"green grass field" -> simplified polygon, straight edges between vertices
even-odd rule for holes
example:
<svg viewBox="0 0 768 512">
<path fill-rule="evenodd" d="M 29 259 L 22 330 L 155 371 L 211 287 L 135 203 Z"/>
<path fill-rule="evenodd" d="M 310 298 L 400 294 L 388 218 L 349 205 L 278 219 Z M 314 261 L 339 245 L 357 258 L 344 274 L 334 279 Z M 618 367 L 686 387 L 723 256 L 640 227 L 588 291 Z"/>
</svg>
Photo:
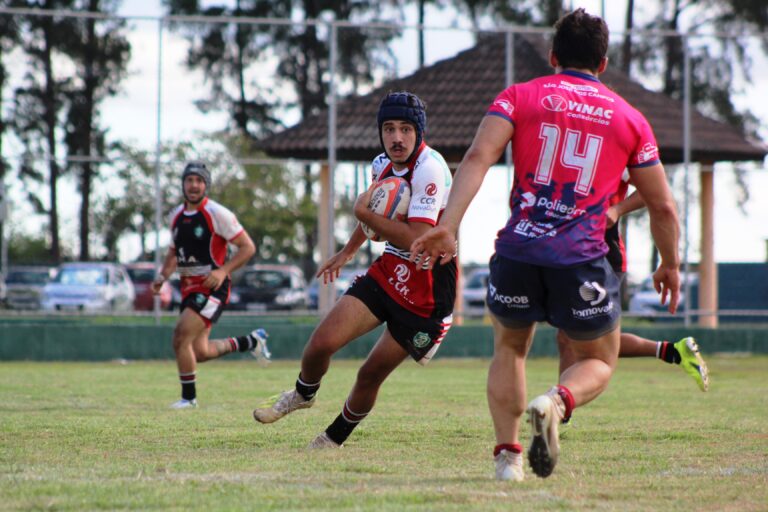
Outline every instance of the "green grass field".
<svg viewBox="0 0 768 512">
<path fill-rule="evenodd" d="M 272 425 L 257 425 L 250 412 L 260 400 L 291 385 L 299 370 L 296 362 L 277 362 L 264 369 L 252 361 L 218 361 L 200 366 L 198 376 L 199 409 L 173 412 L 166 407 L 178 397 L 177 378 L 173 361 L 114 363 L 0 363 L 0 510 L 440 510 L 687 510 L 768 510 L 768 357 L 708 357 L 713 382 L 709 393 L 701 393 L 681 370 L 655 360 L 622 360 L 607 393 L 576 413 L 572 424 L 562 429 L 562 455 L 553 475 L 543 481 L 527 470 L 525 482 L 514 484 L 494 481 L 491 452 L 494 442 L 485 397 L 486 360 L 439 360 L 424 369 L 409 361 L 383 387 L 376 409 L 340 450 L 308 452 L 304 446 L 337 415 L 361 362 L 341 361 L 333 363 L 315 406 Z M 550 358 L 529 361 L 529 397 L 544 391 L 555 379 L 556 361 Z"/>
</svg>

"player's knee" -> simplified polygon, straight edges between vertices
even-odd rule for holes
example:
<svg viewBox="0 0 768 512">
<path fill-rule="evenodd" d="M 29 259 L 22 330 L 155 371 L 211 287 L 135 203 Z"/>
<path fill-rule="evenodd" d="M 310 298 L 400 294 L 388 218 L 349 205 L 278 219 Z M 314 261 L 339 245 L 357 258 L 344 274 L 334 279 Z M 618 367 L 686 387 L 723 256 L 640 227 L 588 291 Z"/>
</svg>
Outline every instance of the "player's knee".
<svg viewBox="0 0 768 512">
<path fill-rule="evenodd" d="M 389 373 L 386 369 L 378 367 L 375 365 L 364 365 L 358 370 L 357 377 L 357 385 L 366 388 L 378 388 Z"/>
<path fill-rule="evenodd" d="M 329 357 L 333 355 L 335 351 L 335 346 L 330 335 L 321 330 L 317 330 L 312 334 L 305 350 L 305 355 L 312 357 Z"/>
<path fill-rule="evenodd" d="M 209 360 L 212 359 L 206 351 L 198 349 L 194 349 L 195 354 L 195 358 L 198 363 L 201 363 Z"/>
</svg>

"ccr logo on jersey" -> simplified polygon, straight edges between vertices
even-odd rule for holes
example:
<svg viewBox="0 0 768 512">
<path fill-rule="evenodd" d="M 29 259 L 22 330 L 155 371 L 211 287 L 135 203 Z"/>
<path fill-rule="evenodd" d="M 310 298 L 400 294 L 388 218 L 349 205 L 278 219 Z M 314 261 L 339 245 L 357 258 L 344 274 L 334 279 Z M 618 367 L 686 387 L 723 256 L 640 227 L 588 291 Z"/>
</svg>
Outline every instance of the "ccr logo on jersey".
<svg viewBox="0 0 768 512">
<path fill-rule="evenodd" d="M 396 279 L 391 276 L 388 280 L 389 284 L 393 286 L 397 292 L 404 297 L 407 297 L 410 292 L 410 290 L 406 284 L 411 276 L 410 270 L 406 264 L 400 263 L 395 267 L 394 272 Z"/>
</svg>

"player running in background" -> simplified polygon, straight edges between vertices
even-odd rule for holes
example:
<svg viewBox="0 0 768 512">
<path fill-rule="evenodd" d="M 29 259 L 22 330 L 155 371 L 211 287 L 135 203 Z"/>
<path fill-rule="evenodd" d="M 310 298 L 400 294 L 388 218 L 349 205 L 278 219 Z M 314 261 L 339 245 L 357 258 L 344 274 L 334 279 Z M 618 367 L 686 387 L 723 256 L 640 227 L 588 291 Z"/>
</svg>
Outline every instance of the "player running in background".
<svg viewBox="0 0 768 512">
<path fill-rule="evenodd" d="M 628 332 L 621 332 L 619 358 L 638 357 L 655 357 L 667 363 L 679 365 L 694 380 L 701 391 L 707 391 L 709 386 L 708 368 L 700 353 L 697 343 L 693 337 L 686 337 L 675 343 L 664 341 L 653 341 Z M 612 204 L 606 211 L 606 231 L 605 240 L 608 246 L 607 259 L 622 284 L 626 277 L 626 249 L 620 234 L 618 221 L 622 216 L 645 207 L 642 197 L 636 192 L 625 198 L 629 183 L 629 173 L 625 169 L 617 195 L 612 200 Z M 562 374 L 574 361 L 568 337 L 563 330 L 558 330 L 557 339 L 560 355 L 560 373 Z"/>
<path fill-rule="evenodd" d="M 574 409 L 595 399 L 607 387 L 616 365 L 619 349 L 620 319 L 619 281 L 606 259 L 605 212 L 618 189 L 625 167 L 650 212 L 652 235 L 661 255 L 661 264 L 654 274 L 654 284 L 673 313 L 677 308 L 680 284 L 678 247 L 679 231 L 677 212 L 652 131 L 645 117 L 597 79 L 607 66 L 608 30 L 604 21 L 579 9 L 558 20 L 549 59 L 557 74 L 510 86 L 500 93 L 487 112 L 456 174 L 450 200 L 438 225 L 411 245 L 412 259 L 430 258 L 430 265 L 450 261 L 460 221 L 489 169 L 498 160 L 511 139 L 515 178 L 510 198 L 511 215 L 507 225 L 497 235 L 495 255 L 491 259 L 487 300 L 494 327 L 494 355 L 489 369 L 487 395 L 496 436 L 495 459 L 496 477 L 501 480 L 524 479 L 519 433 L 522 414 L 527 410 L 533 437 L 527 456 L 534 472 L 542 478 L 551 474 L 559 456 L 558 422 L 568 420 Z M 558 384 L 526 405 L 525 363 L 537 321 L 547 321 L 570 337 L 574 362 L 560 376 Z"/>
<path fill-rule="evenodd" d="M 182 303 L 180 316 L 173 333 L 173 344 L 181 385 L 181 399 L 170 406 L 175 409 L 196 407 L 196 365 L 235 351 L 251 351 L 255 357 L 268 359 L 270 355 L 266 343 L 267 333 L 262 329 L 255 329 L 249 335 L 209 341 L 211 327 L 221 315 L 229 299 L 231 283 L 230 274 L 248 261 L 255 252 L 254 244 L 233 213 L 207 196 L 211 183 L 211 175 L 204 163 L 192 162 L 186 165 L 182 175 L 182 188 L 185 202 L 173 210 L 170 217 L 172 241 L 160 271 L 152 285 L 154 293 L 159 293 L 161 286 L 177 269 L 181 278 Z M 226 261 L 228 243 L 235 245 L 237 250 L 230 260 Z"/>
<path fill-rule="evenodd" d="M 356 280 L 317 326 L 303 352 L 300 374 L 293 389 L 274 397 L 271 404 L 254 410 L 254 418 L 260 423 L 273 423 L 292 411 L 313 406 L 322 379 L 329 367 L 332 355 L 355 339 L 384 323 L 386 327 L 360 369 L 351 391 L 337 418 L 309 444 L 310 448 L 340 447 L 356 427 L 372 410 L 380 387 L 389 374 L 409 356 L 422 365 L 432 360 L 451 324 L 458 270 L 454 261 L 429 271 L 419 271 L 409 260 L 408 248 L 415 239 L 435 225 L 446 203 L 451 183 L 451 174 L 442 156 L 424 143 L 427 122 L 424 103 L 416 96 L 406 91 L 387 94 L 380 103 L 377 119 L 380 139 L 384 152 L 372 161 L 373 182 L 393 176 L 401 177 L 410 183 L 411 199 L 406 223 L 374 214 L 367 207 L 373 186 L 357 198 L 354 208 L 356 218 L 377 233 L 386 243 L 383 255 L 373 262 L 367 273 Z M 327 284 L 337 278 L 342 267 L 351 260 L 366 238 L 359 224 L 344 247 L 321 266 L 317 274 Z"/>
</svg>

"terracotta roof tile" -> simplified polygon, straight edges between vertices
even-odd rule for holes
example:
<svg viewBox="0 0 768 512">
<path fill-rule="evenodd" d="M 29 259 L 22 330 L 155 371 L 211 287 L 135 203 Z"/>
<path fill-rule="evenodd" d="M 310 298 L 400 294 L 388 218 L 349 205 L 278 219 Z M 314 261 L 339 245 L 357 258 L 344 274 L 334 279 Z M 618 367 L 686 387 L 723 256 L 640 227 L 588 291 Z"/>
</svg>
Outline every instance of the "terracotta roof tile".
<svg viewBox="0 0 768 512">
<path fill-rule="evenodd" d="M 409 90 L 422 98 L 427 105 L 428 121 L 426 139 L 430 145 L 442 153 L 449 162 L 459 162 L 470 145 L 477 127 L 491 102 L 505 86 L 505 36 L 484 36 L 475 47 L 419 70 L 409 76 L 390 81 L 366 95 L 346 97 L 337 103 L 337 159 L 341 161 L 368 161 L 381 151 L 376 124 L 376 114 L 379 101 L 387 91 Z M 679 163 L 683 157 L 683 104 L 660 93 L 645 89 L 618 70 L 610 68 L 600 77 L 604 83 L 619 93 L 647 117 L 654 129 L 664 163 Z M 736 129 L 726 124 L 706 117 L 695 111 L 692 115 L 692 161 L 720 161 L 762 160 L 768 151 L 764 144 L 749 141 Z M 287 129 L 260 142 L 260 146 L 271 156 L 325 160 L 327 156 L 328 123 L 326 111 L 322 111 Z M 547 60 L 548 43 L 543 36 L 519 36 L 515 36 L 515 82 L 523 82 L 552 72 Z"/>
</svg>

